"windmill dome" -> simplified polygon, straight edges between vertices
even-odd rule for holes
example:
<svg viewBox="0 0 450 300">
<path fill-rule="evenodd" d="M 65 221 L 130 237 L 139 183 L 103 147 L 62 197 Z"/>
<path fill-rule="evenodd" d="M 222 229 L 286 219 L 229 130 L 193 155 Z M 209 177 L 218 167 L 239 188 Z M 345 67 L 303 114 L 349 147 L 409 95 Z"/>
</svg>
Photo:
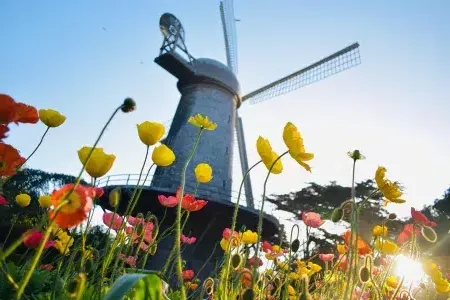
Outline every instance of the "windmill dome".
<svg viewBox="0 0 450 300">
<path fill-rule="evenodd" d="M 195 75 L 210 78 L 223 84 L 234 92 L 236 95 L 241 96 L 241 90 L 240 85 L 235 75 L 228 66 L 216 60 L 207 58 L 199 58 L 194 60 L 195 70 Z"/>
</svg>

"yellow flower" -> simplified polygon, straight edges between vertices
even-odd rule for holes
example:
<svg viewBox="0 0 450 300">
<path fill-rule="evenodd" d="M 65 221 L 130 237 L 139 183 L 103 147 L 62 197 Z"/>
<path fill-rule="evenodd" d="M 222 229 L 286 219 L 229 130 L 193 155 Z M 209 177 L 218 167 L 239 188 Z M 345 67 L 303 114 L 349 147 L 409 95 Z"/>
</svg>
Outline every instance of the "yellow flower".
<svg viewBox="0 0 450 300">
<path fill-rule="evenodd" d="M 308 161 L 314 158 L 314 154 L 310 153 L 306 153 L 302 137 L 296 126 L 293 123 L 289 122 L 285 126 L 283 132 L 283 139 L 285 143 L 289 150 L 289 154 L 303 167 L 308 171 L 311 172 L 311 169 L 309 165 L 304 162 Z"/>
<path fill-rule="evenodd" d="M 51 207 L 51 196 L 49 195 L 43 195 L 39 197 L 38 200 L 39 203 L 42 208 L 47 208 Z"/>
<path fill-rule="evenodd" d="M 86 166 L 86 171 L 91 177 L 98 178 L 104 176 L 111 168 L 115 160 L 115 155 L 111 154 L 106 154 L 103 150 L 103 148 L 95 148 Z M 78 152 L 78 156 L 82 164 L 85 165 L 87 159 L 92 147 L 83 146 Z"/>
<path fill-rule="evenodd" d="M 298 273 L 292 272 L 289 274 L 289 279 L 293 280 L 297 280 L 300 279 L 300 275 Z"/>
<path fill-rule="evenodd" d="M 273 151 L 269 141 L 259 136 L 257 142 L 257 151 L 266 167 L 270 172 L 274 174 L 278 174 L 282 172 L 283 168 L 283 166 L 281 162 L 281 159 L 277 160 L 277 161 L 273 167 L 272 166 L 272 165 L 279 156 L 278 155 L 275 151 Z M 273 168 L 270 170 L 271 166 Z"/>
<path fill-rule="evenodd" d="M 422 267 L 424 271 L 427 275 L 431 276 L 435 270 L 438 270 L 437 265 L 434 263 L 428 260 L 427 260 L 422 263 Z"/>
<path fill-rule="evenodd" d="M 289 269 L 289 265 L 287 261 L 281 261 L 283 262 L 278 262 L 277 266 L 281 269 L 285 271 L 288 271 Z"/>
<path fill-rule="evenodd" d="M 389 180 L 385 178 L 386 168 L 379 166 L 376 172 L 375 176 L 375 180 L 377 184 L 378 187 L 383 194 L 386 199 L 385 205 L 389 202 L 399 203 L 403 203 L 407 201 L 400 198 L 402 196 L 402 192 L 400 188 L 397 184 L 393 183 Z"/>
<path fill-rule="evenodd" d="M 93 259 L 94 257 L 94 256 L 91 250 L 87 249 L 89 250 L 85 250 L 84 249 L 83 254 L 86 259 Z"/>
<path fill-rule="evenodd" d="M 400 249 L 396 244 L 390 241 L 385 239 L 377 238 L 375 242 L 375 248 L 381 252 L 381 253 L 386 254 L 393 255 L 397 253 Z"/>
<path fill-rule="evenodd" d="M 20 194 L 15 197 L 15 199 L 17 204 L 21 207 L 25 207 L 29 205 L 31 201 L 31 197 L 27 194 Z"/>
<path fill-rule="evenodd" d="M 448 281 L 446 279 L 445 282 L 442 284 L 436 284 L 435 287 L 436 291 L 440 293 L 446 293 L 450 292 L 450 285 Z"/>
<path fill-rule="evenodd" d="M 317 273 L 321 271 L 322 269 L 323 268 L 319 265 L 311 262 L 308 262 L 308 266 L 310 269 L 312 273 Z"/>
<path fill-rule="evenodd" d="M 377 236 L 375 237 L 382 236 L 386 236 L 388 232 L 388 230 L 386 226 L 384 226 L 376 225 L 375 227 L 374 225 L 372 232 L 373 236 Z"/>
<path fill-rule="evenodd" d="M 220 240 L 220 245 L 223 251 L 227 251 L 229 246 L 229 240 L 227 240 L 224 238 L 222 238 L 221 242 Z M 236 247 L 235 243 L 233 243 L 230 248 L 230 249 Z"/>
<path fill-rule="evenodd" d="M 73 244 L 75 240 L 64 231 L 58 228 L 57 228 L 53 230 L 56 235 L 58 239 L 56 240 L 55 241 L 55 248 L 62 254 L 67 255 L 69 252 L 70 248 Z"/>
<path fill-rule="evenodd" d="M 171 149 L 165 145 L 161 144 L 153 149 L 152 157 L 152 161 L 158 166 L 163 167 L 170 166 L 175 160 L 175 155 Z"/>
<path fill-rule="evenodd" d="M 288 294 L 292 296 L 295 296 L 296 294 L 296 292 L 294 288 L 290 285 L 288 285 Z"/>
<path fill-rule="evenodd" d="M 341 253 L 341 255 L 346 253 L 347 251 L 347 246 L 343 244 L 339 244 L 335 247 L 337 247 L 337 250 L 340 255 Z"/>
<path fill-rule="evenodd" d="M 247 244 L 253 244 L 257 243 L 258 235 L 256 232 L 252 232 L 251 230 L 246 230 L 243 234 L 242 232 L 241 241 L 242 243 Z"/>
<path fill-rule="evenodd" d="M 155 122 L 146 121 L 142 123 L 137 125 L 138 134 L 140 139 L 145 145 L 150 146 L 154 145 L 155 144 L 160 141 L 165 132 L 165 128 L 162 124 Z"/>
<path fill-rule="evenodd" d="M 216 129 L 217 125 L 217 124 L 213 122 L 206 116 L 200 115 L 202 114 L 198 114 L 194 116 L 191 116 L 188 121 L 191 124 L 202 129 L 204 129 L 212 131 Z"/>
<path fill-rule="evenodd" d="M 398 281 L 396 277 L 394 276 L 389 276 L 388 278 L 387 276 L 386 283 L 387 285 L 392 288 L 397 288 L 398 284 Z"/>
<path fill-rule="evenodd" d="M 39 117 L 40 119 L 46 126 L 51 127 L 57 127 L 61 125 L 65 122 L 66 118 L 66 117 L 57 111 L 56 110 L 48 109 L 40 109 L 39 112 Z"/>
<path fill-rule="evenodd" d="M 195 175 L 198 182 L 203 183 L 207 183 L 212 180 L 213 177 L 212 174 L 213 171 L 210 165 L 206 163 L 199 163 L 194 170 Z"/>
</svg>

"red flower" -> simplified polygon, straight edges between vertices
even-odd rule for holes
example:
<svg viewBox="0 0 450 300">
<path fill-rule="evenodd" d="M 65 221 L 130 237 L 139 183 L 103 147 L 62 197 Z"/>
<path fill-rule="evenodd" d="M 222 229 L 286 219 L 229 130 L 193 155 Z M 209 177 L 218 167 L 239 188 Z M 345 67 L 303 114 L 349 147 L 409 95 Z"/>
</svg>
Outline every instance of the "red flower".
<svg viewBox="0 0 450 300">
<path fill-rule="evenodd" d="M 120 259 L 132 267 L 136 267 L 137 259 L 137 257 L 134 257 L 130 256 L 126 257 L 124 254 L 120 253 L 119 256 Z"/>
<path fill-rule="evenodd" d="M 104 192 L 103 188 L 99 187 L 94 187 L 92 188 L 93 192 L 94 195 L 91 197 L 95 198 L 99 198 L 103 196 Z"/>
<path fill-rule="evenodd" d="M 25 162 L 24 158 L 20 156 L 19 152 L 13 147 L 7 144 L 0 142 L 0 176 L 11 176 L 16 173 L 16 169 L 20 166 Z"/>
<path fill-rule="evenodd" d="M 270 253 L 272 250 L 272 246 L 269 242 L 265 241 L 263 241 L 262 244 L 262 250 L 267 253 Z"/>
<path fill-rule="evenodd" d="M 92 189 L 81 185 L 77 185 L 68 199 L 70 201 L 63 206 L 56 215 L 53 210 L 49 212 L 49 218 L 54 220 L 59 227 L 65 229 L 73 227 L 83 222 L 88 216 L 90 210 L 92 209 L 93 201 L 91 197 L 92 193 Z M 61 202 L 64 201 L 69 192 L 71 191 L 74 185 L 72 184 L 68 184 L 61 187 L 59 190 L 55 190 L 52 194 L 52 204 L 55 209 Z"/>
<path fill-rule="evenodd" d="M 3 124 L 0 124 L 0 141 L 5 138 L 7 138 L 7 135 L 6 134 L 9 130 L 8 126 Z"/>
<path fill-rule="evenodd" d="M 122 216 L 121 218 L 117 213 L 104 213 L 102 218 L 105 225 L 114 230 L 119 230 L 123 220 Z"/>
<path fill-rule="evenodd" d="M 5 197 L 1 195 L 0 196 L 0 206 L 8 205 L 8 203 Z"/>
<path fill-rule="evenodd" d="M 0 124 L 8 124 L 13 122 L 18 123 L 36 123 L 40 120 L 36 108 L 30 106 L 23 103 L 17 103 L 13 98 L 8 95 L 0 94 Z"/>
<path fill-rule="evenodd" d="M 196 200 L 194 196 L 190 194 L 186 194 L 182 196 L 181 204 L 182 208 L 186 210 L 186 211 L 193 212 L 201 210 L 208 202 L 204 200 Z M 176 198 L 179 199 L 181 198 L 180 191 L 181 193 L 181 188 L 177 188 Z"/>
<path fill-rule="evenodd" d="M 334 254 L 319 254 L 319 259 L 325 262 L 331 261 L 334 257 Z"/>
<path fill-rule="evenodd" d="M 411 215 L 413 219 L 413 220 L 426 226 L 433 227 L 437 225 L 437 223 L 430 221 L 422 212 L 415 210 L 412 206 L 411 208 Z"/>
<path fill-rule="evenodd" d="M 140 217 L 136 217 L 138 218 L 132 216 L 128 216 L 127 220 L 130 225 L 136 226 L 140 224 L 144 224 L 145 222 L 144 218 Z"/>
<path fill-rule="evenodd" d="M 53 265 L 49 264 L 43 264 L 39 266 L 39 269 L 43 270 L 47 270 L 49 271 L 53 270 L 54 266 L 53 268 Z"/>
<path fill-rule="evenodd" d="M 397 240 L 398 243 L 402 244 L 408 241 L 413 234 L 414 226 L 413 224 L 406 224 L 404 227 L 402 232 L 398 235 Z M 420 230 L 417 226 L 415 229 L 416 235 L 417 237 L 420 233 Z"/>
<path fill-rule="evenodd" d="M 178 202 L 176 197 L 175 196 L 171 196 L 167 197 L 163 195 L 158 195 L 158 199 L 161 205 L 165 206 L 166 207 L 174 207 L 176 206 Z"/>
<path fill-rule="evenodd" d="M 192 270 L 185 270 L 183 271 L 182 272 L 182 276 L 184 280 L 188 281 L 193 279 L 194 275 L 194 271 Z"/>
<path fill-rule="evenodd" d="M 259 258 L 254 256 L 250 258 L 249 261 L 248 260 L 250 266 L 253 267 L 255 263 L 255 259 L 256 260 L 257 266 L 262 266 L 263 264 L 262 260 Z"/>
<path fill-rule="evenodd" d="M 325 222 L 321 220 L 321 218 L 320 214 L 312 212 L 307 212 L 309 213 L 302 213 L 302 219 L 304 223 L 308 226 L 313 228 L 317 228 L 321 226 L 321 225 Z"/>
<path fill-rule="evenodd" d="M 358 253 L 359 255 L 363 255 L 370 254 L 371 252 L 371 250 L 368 244 L 363 240 L 361 236 L 356 237 L 353 238 L 358 241 L 357 242 Z M 344 234 L 343 238 L 346 245 L 349 246 L 350 244 L 351 231 L 349 230 L 347 230 Z M 354 244 L 355 242 L 351 243 Z"/>
<path fill-rule="evenodd" d="M 189 245 L 192 244 L 196 242 L 196 238 L 194 237 L 186 237 L 186 236 L 182 234 L 180 238 L 181 242 Z"/>
<path fill-rule="evenodd" d="M 23 234 L 27 235 L 23 242 L 26 247 L 31 248 L 37 248 L 40 244 L 44 236 L 45 235 L 36 229 L 31 229 L 26 232 Z M 47 240 L 46 245 L 43 247 L 46 249 L 55 245 L 55 241 Z"/>
</svg>

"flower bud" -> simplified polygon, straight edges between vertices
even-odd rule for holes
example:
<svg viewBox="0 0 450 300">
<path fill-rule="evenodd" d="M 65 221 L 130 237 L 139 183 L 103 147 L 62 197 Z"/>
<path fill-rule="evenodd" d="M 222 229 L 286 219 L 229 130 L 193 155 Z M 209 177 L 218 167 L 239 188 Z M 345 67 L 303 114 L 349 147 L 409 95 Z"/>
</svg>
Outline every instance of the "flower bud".
<svg viewBox="0 0 450 300">
<path fill-rule="evenodd" d="M 109 205 L 110 203 L 111 207 L 115 207 L 119 204 L 121 196 L 121 190 L 119 187 L 115 187 L 109 194 Z"/>
<path fill-rule="evenodd" d="M 368 267 L 364 266 L 360 268 L 359 274 L 359 278 L 361 282 L 361 283 L 365 283 L 369 281 L 370 279 L 370 271 Z"/>
<path fill-rule="evenodd" d="M 395 220 L 397 217 L 398 216 L 394 213 L 390 213 L 388 218 L 391 220 Z"/>
<path fill-rule="evenodd" d="M 157 243 L 153 243 L 150 248 L 149 253 L 149 254 L 153 256 L 156 252 L 157 250 Z"/>
<path fill-rule="evenodd" d="M 422 235 L 427 241 L 431 243 L 435 243 L 437 240 L 437 235 L 433 228 L 429 227 L 430 226 L 425 226 L 423 225 L 421 229 L 421 233 Z"/>
<path fill-rule="evenodd" d="M 234 254 L 231 258 L 231 263 L 232 267 L 236 270 L 240 267 L 242 260 L 241 256 L 238 254 Z"/>
<path fill-rule="evenodd" d="M 351 151 L 346 154 L 351 158 L 356 161 L 357 160 L 362 160 L 366 158 L 361 154 L 362 153 L 358 150 L 353 150 L 355 151 Z"/>
<path fill-rule="evenodd" d="M 123 103 L 121 107 L 122 112 L 127 113 L 134 111 L 136 109 L 136 105 L 135 101 L 131 98 L 126 98 Z"/>
<path fill-rule="evenodd" d="M 338 222 L 343 218 L 344 212 L 342 208 L 339 207 L 334 209 L 331 216 L 331 220 L 336 223 L 337 222 Z"/>
<path fill-rule="evenodd" d="M 297 252 L 299 249 L 300 245 L 300 241 L 297 239 L 296 239 L 292 242 L 291 247 L 291 249 L 293 252 Z"/>
</svg>

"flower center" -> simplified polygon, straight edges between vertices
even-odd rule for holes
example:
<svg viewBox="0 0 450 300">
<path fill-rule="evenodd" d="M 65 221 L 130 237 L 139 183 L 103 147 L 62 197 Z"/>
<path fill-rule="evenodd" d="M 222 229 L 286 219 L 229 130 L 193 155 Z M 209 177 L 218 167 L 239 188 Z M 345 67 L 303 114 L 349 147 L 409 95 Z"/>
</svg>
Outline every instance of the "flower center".
<svg viewBox="0 0 450 300">
<path fill-rule="evenodd" d="M 81 205 L 81 200 L 79 196 L 76 192 L 73 192 L 69 199 L 69 202 L 61 208 L 61 212 L 67 214 L 71 214 L 75 213 L 80 207 Z M 62 197 L 63 199 L 66 197 L 67 193 Z"/>
<path fill-rule="evenodd" d="M 7 169 L 7 163 L 5 161 L 1 160 L 0 161 L 0 170 L 2 171 Z"/>
</svg>

